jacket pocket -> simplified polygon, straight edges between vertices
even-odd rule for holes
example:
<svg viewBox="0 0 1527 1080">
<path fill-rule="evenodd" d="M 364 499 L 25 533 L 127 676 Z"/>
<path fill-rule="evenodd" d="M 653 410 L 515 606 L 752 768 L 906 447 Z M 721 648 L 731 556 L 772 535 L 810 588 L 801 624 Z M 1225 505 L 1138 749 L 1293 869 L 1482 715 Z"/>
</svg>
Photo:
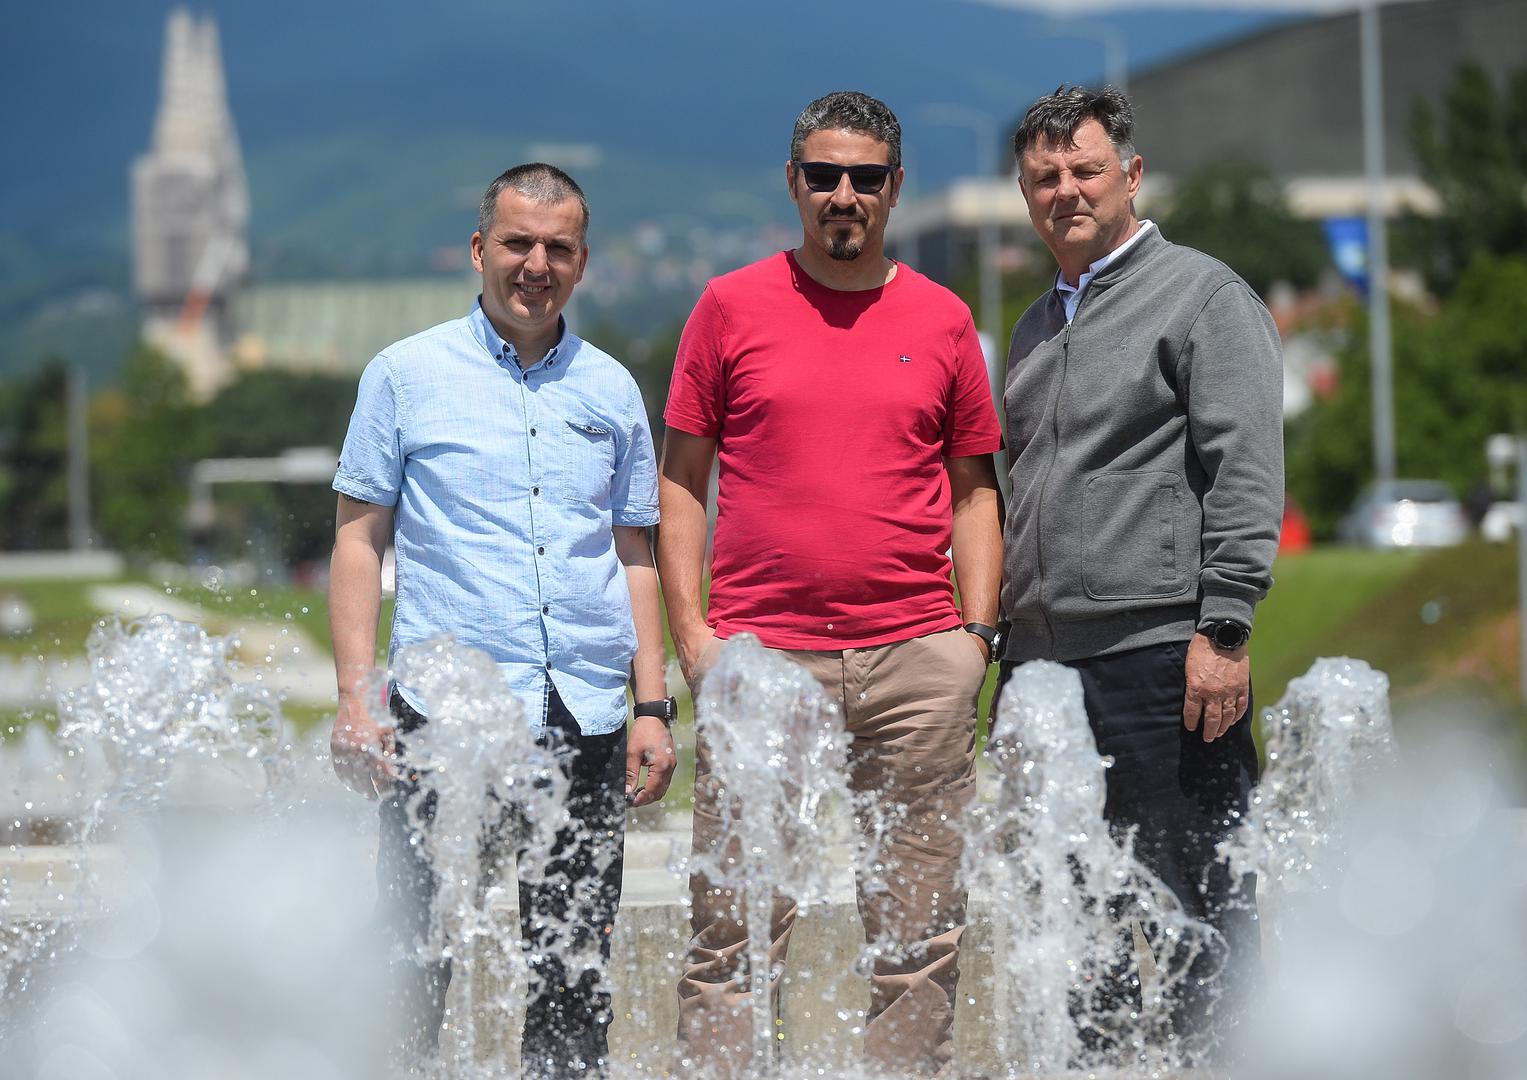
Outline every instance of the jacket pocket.
<svg viewBox="0 0 1527 1080">
<path fill-rule="evenodd" d="M 1083 584 L 1088 597 L 1097 600 L 1128 600 L 1172 597 L 1187 592 L 1196 577 L 1196 565 L 1190 577 L 1187 561 L 1197 562 L 1198 535 L 1181 535 L 1184 516 L 1182 479 L 1173 473 L 1155 470 L 1096 474 L 1088 478 L 1083 492 L 1081 554 Z"/>
</svg>

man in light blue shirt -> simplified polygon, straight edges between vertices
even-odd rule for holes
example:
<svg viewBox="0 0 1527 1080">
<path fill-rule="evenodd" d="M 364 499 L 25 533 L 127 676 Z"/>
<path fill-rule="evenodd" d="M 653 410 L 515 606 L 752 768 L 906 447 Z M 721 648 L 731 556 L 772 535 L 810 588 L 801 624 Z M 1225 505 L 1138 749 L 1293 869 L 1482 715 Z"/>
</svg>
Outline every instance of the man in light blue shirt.
<svg viewBox="0 0 1527 1080">
<path fill-rule="evenodd" d="M 390 692 L 396 729 L 376 725 L 363 698 L 374 665 L 383 555 L 389 541 L 395 546 L 398 581 L 391 650 L 447 633 L 493 657 L 541 740 L 554 748 L 569 779 L 569 827 L 559 836 L 545 885 L 521 886 L 521 927 L 536 976 L 526 1014 L 522 1055 L 526 1076 L 598 1075 L 605 1067 L 610 1004 L 601 969 L 569 970 L 562 961 L 596 936 L 604 962 L 620 894 L 625 808 L 661 799 L 674 768 L 656 574 L 646 529 L 658 522 L 655 460 L 645 409 L 633 379 L 616 361 L 571 333 L 560 315 L 587 265 L 588 202 L 572 178 L 551 166 L 533 163 L 508 170 L 488 187 L 471 247 L 483 290 L 472 313 L 389 346 L 366 367 L 333 487 L 340 494 L 330 590 L 330 616 L 340 703 L 331 741 L 336 771 L 352 788 L 382 800 L 378 878 L 388 924 L 404 936 L 423 936 L 435 887 L 409 822 L 408 804 L 432 805 L 394 764 L 401 742 L 428 719 L 429 704 L 401 685 Z M 409 976 L 406 1042 L 413 1053 L 427 1056 L 435 1046 L 451 969 L 445 959 Z M 626 736 L 626 683 L 633 682 L 637 718 Z"/>
</svg>

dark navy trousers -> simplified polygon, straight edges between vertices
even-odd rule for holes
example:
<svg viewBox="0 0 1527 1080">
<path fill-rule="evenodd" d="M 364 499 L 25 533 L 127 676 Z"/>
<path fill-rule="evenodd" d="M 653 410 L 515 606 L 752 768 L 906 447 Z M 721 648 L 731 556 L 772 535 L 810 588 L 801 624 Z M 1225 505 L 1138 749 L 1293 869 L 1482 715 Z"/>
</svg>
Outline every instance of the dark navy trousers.
<svg viewBox="0 0 1527 1080">
<path fill-rule="evenodd" d="M 607 1073 L 611 997 L 604 976 L 609 961 L 611 933 L 621 895 L 626 807 L 624 795 L 626 740 L 625 728 L 607 735 L 585 735 L 552 687 L 542 744 L 551 747 L 569 780 L 569 827 L 559 831 L 543 881 L 519 885 L 521 947 L 527 954 L 532 977 L 521 1042 L 522 1075 L 528 1078 L 597 1077 Z M 401 782 L 381 805 L 377 872 L 381 921 L 395 945 L 410 948 L 426 934 L 437 883 L 409 821 L 408 806 L 421 781 Z M 421 965 L 405 960 L 399 972 L 404 1052 L 418 1061 L 435 1052 L 451 974 L 450 960 Z M 485 825 L 480 854 L 485 876 L 495 873 L 505 860 L 520 857 L 520 829 L 511 807 Z M 408 734 L 428 722 L 394 690 L 390 701 L 402 749 Z M 603 964 L 570 971 L 563 962 L 563 954 L 586 956 L 595 941 Z M 418 811 L 426 829 L 433 816 L 434 797 L 426 793 Z"/>
<path fill-rule="evenodd" d="M 1100 753 L 1115 759 L 1107 771 L 1104 815 L 1116 834 L 1134 827 L 1136 854 L 1176 895 L 1187 912 L 1222 933 L 1225 947 L 1200 957 L 1174 1010 L 1174 1026 L 1181 1035 L 1211 1034 L 1225 1046 L 1244 1015 L 1247 994 L 1258 975 L 1260 951 L 1254 879 L 1233 882 L 1227 869 L 1215 861 L 1216 846 L 1232 832 L 1245 812 L 1260 767 L 1250 724 L 1254 706 L 1212 744 L 1183 726 L 1187 641 L 1146 647 L 1066 663 L 1080 675 L 1086 711 Z M 1016 665 L 1005 661 L 999 676 L 1004 685 Z"/>
</svg>

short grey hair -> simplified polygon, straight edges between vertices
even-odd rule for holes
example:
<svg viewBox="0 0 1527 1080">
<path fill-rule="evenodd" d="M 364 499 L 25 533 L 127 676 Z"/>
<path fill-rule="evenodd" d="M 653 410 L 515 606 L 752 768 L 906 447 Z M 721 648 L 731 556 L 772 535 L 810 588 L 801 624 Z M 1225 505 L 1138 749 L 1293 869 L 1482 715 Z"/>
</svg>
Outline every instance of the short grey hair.
<svg viewBox="0 0 1527 1080">
<path fill-rule="evenodd" d="M 582 189 L 566 172 L 552 165 L 540 162 L 533 162 L 515 166 L 498 176 L 487 188 L 480 203 L 479 230 L 486 238 L 495 220 L 497 201 L 504 190 L 513 190 L 537 203 L 558 203 L 575 198 L 580 205 L 583 236 L 586 240 L 590 217 L 589 205 Z"/>
<path fill-rule="evenodd" d="M 1121 162 L 1127 166 L 1136 154 L 1134 139 L 1134 109 L 1128 98 L 1120 91 L 1110 86 L 1095 90 L 1083 87 L 1062 85 L 1051 94 L 1037 100 L 1028 108 L 1013 137 L 1013 151 L 1021 172 L 1024 152 L 1042 139 L 1053 146 L 1069 150 L 1075 146 L 1075 132 L 1088 121 L 1095 120 L 1102 126 Z"/>
<path fill-rule="evenodd" d="M 804 143 L 810 134 L 820 131 L 847 131 L 869 136 L 888 145 L 888 164 L 897 169 L 901 164 L 901 126 L 891 109 L 878 99 L 856 91 L 836 91 L 823 96 L 810 103 L 801 113 L 795 123 L 791 140 L 790 161 L 800 161 Z"/>
</svg>

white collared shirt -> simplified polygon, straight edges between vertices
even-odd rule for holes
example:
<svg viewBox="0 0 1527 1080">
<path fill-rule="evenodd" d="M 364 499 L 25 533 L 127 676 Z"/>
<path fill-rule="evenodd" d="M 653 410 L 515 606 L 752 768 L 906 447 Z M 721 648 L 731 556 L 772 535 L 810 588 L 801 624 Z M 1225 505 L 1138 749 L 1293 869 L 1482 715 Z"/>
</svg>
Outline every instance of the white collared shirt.
<svg viewBox="0 0 1527 1080">
<path fill-rule="evenodd" d="M 1138 224 L 1138 228 L 1132 236 L 1117 248 L 1090 264 L 1088 271 L 1081 275 L 1076 286 L 1072 286 L 1066 282 L 1063 270 L 1057 272 L 1056 288 L 1060 292 L 1065 309 L 1067 323 L 1071 324 L 1083 294 L 1092 278 L 1138 242 L 1154 224 L 1150 219 L 1143 219 Z"/>
</svg>

